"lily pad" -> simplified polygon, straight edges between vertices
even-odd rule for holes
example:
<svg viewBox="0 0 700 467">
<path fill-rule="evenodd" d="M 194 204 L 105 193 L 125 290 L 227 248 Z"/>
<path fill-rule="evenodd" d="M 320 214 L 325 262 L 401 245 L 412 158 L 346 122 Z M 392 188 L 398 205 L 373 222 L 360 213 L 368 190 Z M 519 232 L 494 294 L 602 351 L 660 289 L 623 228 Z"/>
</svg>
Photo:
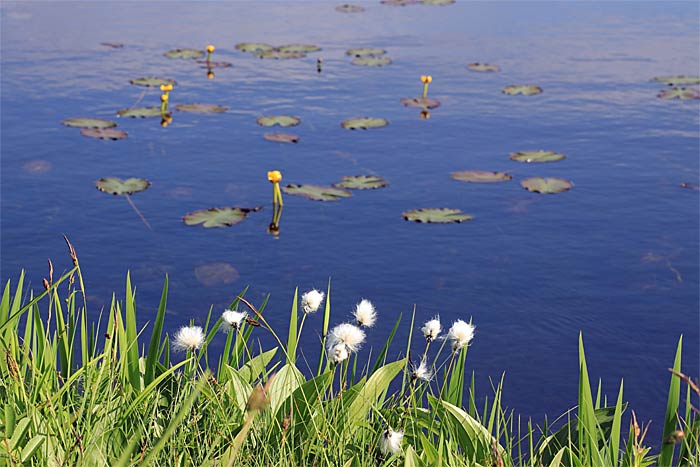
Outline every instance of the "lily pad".
<svg viewBox="0 0 700 467">
<path fill-rule="evenodd" d="M 402 213 L 402 217 L 406 220 L 421 223 L 439 223 L 443 224 L 454 223 L 459 223 L 472 220 L 473 216 L 465 214 L 460 209 L 438 208 L 424 208 L 420 209 L 410 210 Z"/>
<path fill-rule="evenodd" d="M 554 178 L 532 177 L 521 181 L 521 186 L 531 192 L 546 194 L 550 194 L 559 193 L 570 190 L 573 186 L 573 183 L 567 180 L 559 178 Z"/>
<path fill-rule="evenodd" d="M 389 57 L 385 56 L 361 56 L 353 59 L 351 63 L 354 65 L 363 66 L 379 67 L 388 65 L 392 63 L 392 61 Z"/>
<path fill-rule="evenodd" d="M 342 177 L 343 181 L 335 184 L 332 186 L 340 188 L 362 190 L 371 189 L 376 189 L 385 187 L 389 185 L 387 181 L 381 177 L 370 175 L 358 175 L 356 176 L 346 176 Z"/>
<path fill-rule="evenodd" d="M 205 52 L 201 50 L 196 49 L 184 48 L 178 48 L 165 52 L 165 56 L 172 59 L 199 59 L 205 57 Z"/>
<path fill-rule="evenodd" d="M 124 44 L 120 43 L 102 42 L 99 44 L 102 45 L 102 46 L 114 49 L 119 49 L 124 47 Z"/>
<path fill-rule="evenodd" d="M 467 65 L 467 69 L 472 71 L 483 72 L 498 72 L 502 69 L 497 65 L 475 62 L 477 63 L 471 63 Z"/>
<path fill-rule="evenodd" d="M 161 117 L 161 111 L 160 107 L 131 107 L 133 108 L 128 108 L 117 111 L 117 115 L 121 117 L 134 118 Z"/>
<path fill-rule="evenodd" d="M 504 172 L 494 172 L 478 170 L 469 170 L 465 171 L 451 172 L 451 178 L 460 181 L 475 183 L 494 183 L 508 181 L 512 179 L 512 175 Z"/>
<path fill-rule="evenodd" d="M 357 13 L 365 11 L 363 7 L 355 5 L 348 4 L 344 4 L 335 7 L 335 10 L 339 12 L 348 13 Z"/>
<path fill-rule="evenodd" d="M 65 126 L 80 128 L 107 128 L 116 127 L 117 125 L 115 122 L 103 119 L 95 118 L 70 118 L 62 122 Z"/>
<path fill-rule="evenodd" d="M 296 126 L 301 123 L 301 119 L 298 117 L 286 115 L 275 116 L 267 116 L 259 117 L 256 121 L 259 125 L 268 127 L 278 125 L 282 127 L 287 127 Z"/>
<path fill-rule="evenodd" d="M 663 99 L 672 99 L 689 100 L 700 99 L 700 93 L 698 90 L 691 88 L 678 87 L 674 87 L 670 89 L 664 89 L 656 96 Z"/>
<path fill-rule="evenodd" d="M 295 59 L 302 58 L 306 57 L 306 54 L 302 52 L 285 52 L 275 49 L 267 51 L 259 52 L 256 53 L 256 56 L 262 59 L 273 59 L 277 60 L 284 59 Z"/>
<path fill-rule="evenodd" d="M 263 208 L 259 206 L 252 208 L 226 207 L 220 208 L 213 208 L 195 211 L 187 214 L 183 217 L 184 224 L 193 225 L 201 224 L 205 228 L 210 228 L 230 226 L 237 224 L 246 219 L 248 213 L 253 212 L 257 212 Z"/>
<path fill-rule="evenodd" d="M 316 52 L 321 50 L 321 48 L 315 45 L 309 44 L 290 44 L 288 45 L 284 45 L 276 48 L 277 50 L 283 53 L 309 53 Z"/>
<path fill-rule="evenodd" d="M 700 77 L 694 76 L 677 75 L 675 76 L 665 76 L 657 77 L 653 78 L 653 81 L 659 82 L 673 86 L 696 85 L 700 85 Z"/>
<path fill-rule="evenodd" d="M 370 56 L 378 56 L 386 54 L 386 50 L 378 48 L 355 48 L 346 50 L 346 55 L 357 57 Z"/>
<path fill-rule="evenodd" d="M 401 6 L 412 5 L 420 3 L 420 0 L 381 0 L 381 3 L 386 5 L 395 6 Z"/>
<path fill-rule="evenodd" d="M 439 101 L 431 98 L 423 97 L 417 98 L 404 98 L 400 101 L 404 106 L 409 107 L 416 107 L 426 109 L 431 109 L 439 107 L 441 104 Z"/>
<path fill-rule="evenodd" d="M 232 64 L 228 62 L 218 61 L 211 61 L 207 62 L 206 60 L 198 60 L 198 62 L 196 63 L 202 64 L 201 68 L 213 69 L 220 68 L 227 68 L 232 66 Z"/>
<path fill-rule="evenodd" d="M 443 6 L 455 3 L 456 0 L 421 0 L 421 3 L 427 5 Z"/>
<path fill-rule="evenodd" d="M 512 153 L 510 155 L 510 159 L 514 161 L 529 163 L 556 162 L 566 158 L 565 154 L 557 153 L 552 151 L 536 150 L 530 151 L 523 151 Z"/>
<path fill-rule="evenodd" d="M 43 160 L 33 160 L 26 163 L 22 166 L 25 171 L 34 174 L 43 174 L 48 172 L 52 169 L 52 165 L 49 161 Z"/>
<path fill-rule="evenodd" d="M 337 201 L 343 198 L 347 198 L 352 196 L 352 193 L 346 190 L 330 186 L 324 186 L 305 184 L 306 185 L 290 184 L 281 189 L 287 194 L 301 196 L 312 200 L 323 201 Z"/>
<path fill-rule="evenodd" d="M 366 117 L 358 117 L 345 120 L 341 122 L 341 127 L 351 130 L 355 130 L 360 129 L 364 130 L 372 128 L 378 128 L 383 127 L 389 124 L 388 120 L 382 118 Z"/>
<path fill-rule="evenodd" d="M 502 91 L 502 93 L 510 95 L 522 95 L 527 96 L 536 95 L 542 93 L 543 91 L 541 87 L 532 85 L 511 85 L 505 87 Z"/>
<path fill-rule="evenodd" d="M 687 189 L 694 190 L 700 190 L 700 185 L 688 182 L 682 182 L 680 185 L 680 187 Z"/>
<path fill-rule="evenodd" d="M 235 48 L 240 51 L 253 53 L 266 51 L 270 51 L 275 48 L 271 45 L 263 43 L 240 43 L 235 45 Z"/>
<path fill-rule="evenodd" d="M 234 282 L 240 278 L 239 272 L 230 264 L 221 262 L 215 262 L 202 265 L 196 267 L 194 271 L 195 276 L 200 283 L 207 287 L 211 287 L 221 285 L 227 285 Z"/>
<path fill-rule="evenodd" d="M 115 195 L 129 195 L 146 190 L 151 184 L 148 180 L 141 178 L 131 178 L 124 180 L 114 177 L 105 177 L 107 178 L 102 178 L 96 182 L 96 188 L 103 192 Z"/>
<path fill-rule="evenodd" d="M 229 108 L 225 106 L 222 106 L 214 104 L 178 104 L 174 107 L 179 111 L 188 112 L 192 113 L 209 114 L 221 113 L 226 112 Z"/>
<path fill-rule="evenodd" d="M 283 143 L 297 143 L 300 138 L 296 135 L 285 133 L 264 133 L 264 138 L 269 141 Z"/>
<path fill-rule="evenodd" d="M 173 85 L 173 86 L 177 84 L 175 80 L 165 78 L 155 77 L 143 77 L 141 78 L 133 79 L 129 81 L 131 84 L 140 86 L 153 87 L 159 87 L 162 85 Z"/>
<path fill-rule="evenodd" d="M 128 135 L 128 133 L 124 131 L 111 128 L 85 128 L 81 129 L 81 135 L 88 137 L 105 140 L 120 140 L 126 138 Z"/>
</svg>

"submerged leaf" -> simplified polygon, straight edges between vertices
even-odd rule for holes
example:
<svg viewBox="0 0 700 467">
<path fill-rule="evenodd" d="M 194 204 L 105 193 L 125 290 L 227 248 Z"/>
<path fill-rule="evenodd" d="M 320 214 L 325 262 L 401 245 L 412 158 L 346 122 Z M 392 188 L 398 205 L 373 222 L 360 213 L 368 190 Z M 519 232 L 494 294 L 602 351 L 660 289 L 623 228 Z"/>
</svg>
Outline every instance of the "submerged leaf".
<svg viewBox="0 0 700 467">
<path fill-rule="evenodd" d="M 200 283 L 207 287 L 211 287 L 221 285 L 227 285 L 234 282 L 240 278 L 240 274 L 231 264 L 222 262 L 214 262 L 195 267 L 194 272 L 195 276 Z"/>
<path fill-rule="evenodd" d="M 121 117 L 136 118 L 158 117 L 162 117 L 161 107 L 131 107 L 133 108 L 128 108 L 117 111 L 117 115 Z"/>
<path fill-rule="evenodd" d="M 115 122 L 103 119 L 97 118 L 71 118 L 63 121 L 62 124 L 70 127 L 83 128 L 107 128 L 116 127 L 117 125 Z"/>
<path fill-rule="evenodd" d="M 220 208 L 213 208 L 195 211 L 187 214 L 183 217 L 184 224 L 193 225 L 202 224 L 203 227 L 208 228 L 231 226 L 239 223 L 246 219 L 248 213 L 253 212 L 257 212 L 263 208 L 259 206 L 252 208 L 226 207 Z"/>
<path fill-rule="evenodd" d="M 388 125 L 388 120 L 382 118 L 366 117 L 358 117 L 345 120 L 341 122 L 341 127 L 351 130 L 363 129 L 364 130 L 372 128 L 379 128 Z"/>
<path fill-rule="evenodd" d="M 193 113 L 208 114 L 221 113 L 226 112 L 229 108 L 225 106 L 222 106 L 214 104 L 177 104 L 174 108 L 180 111 Z"/>
<path fill-rule="evenodd" d="M 385 56 L 371 56 L 367 55 L 354 58 L 351 63 L 354 65 L 363 66 L 379 67 L 388 65 L 392 63 L 392 61 L 389 57 Z"/>
<path fill-rule="evenodd" d="M 512 179 L 512 175 L 504 172 L 495 172 L 476 170 L 469 170 L 465 171 L 451 172 L 451 178 L 460 181 L 476 183 L 492 183 L 508 181 Z"/>
<path fill-rule="evenodd" d="M 674 87 L 670 89 L 664 89 L 656 96 L 663 99 L 670 99 L 691 100 L 700 99 L 700 93 L 698 90 L 691 88 L 678 87 Z"/>
<path fill-rule="evenodd" d="M 475 62 L 477 63 L 471 63 L 467 65 L 467 69 L 472 71 L 485 72 L 497 72 L 501 71 L 500 67 L 497 65 Z"/>
<path fill-rule="evenodd" d="M 274 47 L 268 44 L 262 43 L 239 43 L 235 45 L 236 49 L 244 52 L 248 52 L 253 53 L 258 52 L 269 51 L 274 49 Z"/>
<path fill-rule="evenodd" d="M 276 125 L 283 127 L 297 126 L 301 123 L 301 119 L 298 117 L 286 115 L 275 116 L 271 115 L 267 116 L 259 117 L 256 121 L 259 125 L 268 127 Z"/>
<path fill-rule="evenodd" d="M 300 138 L 296 135 L 285 133 L 264 133 L 264 138 L 269 141 L 283 143 L 297 143 Z"/>
<path fill-rule="evenodd" d="M 523 151 L 512 153 L 510 155 L 510 159 L 514 161 L 529 163 L 554 162 L 562 160 L 566 158 L 565 154 L 557 153 L 552 151 L 536 150 L 530 151 Z"/>
<path fill-rule="evenodd" d="M 115 195 L 129 195 L 146 190 L 151 185 L 148 180 L 141 178 L 131 178 L 124 180 L 114 177 L 105 177 L 107 178 L 102 178 L 96 182 L 96 188 L 103 192 Z"/>
<path fill-rule="evenodd" d="M 174 59 L 199 59 L 204 57 L 205 55 L 204 51 L 196 49 L 184 48 L 178 48 L 165 52 L 164 55 L 169 58 Z"/>
<path fill-rule="evenodd" d="M 355 5 L 348 4 L 344 4 L 342 5 L 336 6 L 335 10 L 339 12 L 350 13 L 357 13 L 365 11 L 363 7 Z"/>
<path fill-rule="evenodd" d="M 289 45 L 284 45 L 277 48 L 277 50 L 283 53 L 309 53 L 316 52 L 321 50 L 321 48 L 315 45 L 309 44 L 291 44 Z"/>
<path fill-rule="evenodd" d="M 119 49 L 124 47 L 124 44 L 120 43 L 102 42 L 101 41 L 100 45 L 110 48 L 115 49 Z"/>
<path fill-rule="evenodd" d="M 510 95 L 516 95 L 520 94 L 526 96 L 536 95 L 542 93 L 543 91 L 541 87 L 532 85 L 511 85 L 505 87 L 502 91 L 502 93 Z"/>
<path fill-rule="evenodd" d="M 319 201 L 337 201 L 343 198 L 351 197 L 352 195 L 350 191 L 330 186 L 324 186 L 305 184 L 306 185 L 290 184 L 281 189 L 287 194 L 300 196 Z"/>
<path fill-rule="evenodd" d="M 385 187 L 389 185 L 387 181 L 382 177 L 371 175 L 359 175 L 355 176 L 342 176 L 343 181 L 335 184 L 332 186 L 340 188 L 362 190 L 369 189 L 376 189 Z"/>
<path fill-rule="evenodd" d="M 120 140 L 125 138 L 129 135 L 127 132 L 110 128 L 83 128 L 80 133 L 84 136 L 98 139 L 109 140 Z"/>
<path fill-rule="evenodd" d="M 171 79 L 156 77 L 143 77 L 141 78 L 133 79 L 129 81 L 131 84 L 140 86 L 153 87 L 158 87 L 162 85 L 173 85 L 173 86 L 177 84 L 175 80 Z"/>
<path fill-rule="evenodd" d="M 431 109 L 439 107 L 441 104 L 438 100 L 426 97 L 421 97 L 417 98 L 403 98 L 399 101 L 405 106 L 408 107 L 416 107 L 426 109 Z"/>
<path fill-rule="evenodd" d="M 460 223 L 466 221 L 472 220 L 473 216 L 465 214 L 460 209 L 438 208 L 424 208 L 422 209 L 410 210 L 403 213 L 402 216 L 405 220 L 421 223 L 440 223 L 444 224 L 449 223 Z"/>
<path fill-rule="evenodd" d="M 559 178 L 553 178 L 533 177 L 525 179 L 521 183 L 522 187 L 531 192 L 546 194 L 550 194 L 559 193 L 570 190 L 573 186 L 571 182 L 567 180 Z"/>
<path fill-rule="evenodd" d="M 696 85 L 700 84 L 700 77 L 696 76 L 674 75 L 676 76 L 665 76 L 657 77 L 653 78 L 653 81 L 659 82 L 673 86 Z"/>
<path fill-rule="evenodd" d="M 386 50 L 378 48 L 355 48 L 346 50 L 346 55 L 358 57 L 369 56 L 378 56 L 386 54 Z"/>
</svg>

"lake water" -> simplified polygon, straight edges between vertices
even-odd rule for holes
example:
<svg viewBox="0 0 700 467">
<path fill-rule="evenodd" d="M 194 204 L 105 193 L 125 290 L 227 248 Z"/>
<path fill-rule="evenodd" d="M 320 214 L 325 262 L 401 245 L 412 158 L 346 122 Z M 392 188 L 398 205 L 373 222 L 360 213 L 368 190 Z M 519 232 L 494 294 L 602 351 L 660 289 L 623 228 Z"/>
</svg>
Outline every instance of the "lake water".
<svg viewBox="0 0 700 467">
<path fill-rule="evenodd" d="M 418 323 L 438 313 L 445 323 L 472 317 L 478 331 L 468 355 L 468 367 L 476 372 L 479 397 L 491 394 L 489 382 L 505 372 L 505 402 L 525 417 L 555 416 L 577 403 L 577 336 L 583 332 L 592 380 L 603 378 L 605 392 L 612 398 L 623 376 L 627 399 L 640 418 L 660 430 L 676 341 L 684 333 L 684 369 L 699 376 L 699 191 L 681 188 L 683 182 L 699 184 L 699 101 L 662 100 L 655 96 L 666 85 L 649 81 L 657 75 L 698 75 L 698 3 L 659 2 L 458 2 L 454 5 L 393 7 L 371 2 L 361 14 L 338 13 L 333 2 L 262 2 L 255 3 L 3 2 L 0 8 L 2 23 L 2 280 L 14 279 L 24 267 L 34 288 L 40 288 L 50 257 L 59 272 L 71 266 L 61 234 L 67 234 L 76 247 L 86 280 L 93 315 L 109 303 L 112 290 L 121 296 L 128 269 L 137 288 L 139 319 L 144 325 L 154 314 L 165 273 L 170 275 L 169 332 L 192 319 L 202 325 L 211 304 L 218 312 L 247 284 L 254 303 L 271 294 L 266 315 L 284 335 L 293 289 L 324 288 L 332 279 L 334 324 L 345 318 L 363 296 L 375 302 L 381 322 L 367 337 L 375 348 L 382 344 L 399 313 L 405 317 L 396 340 L 405 342 L 414 303 Z M 177 79 L 170 103 L 212 102 L 230 107 L 224 115 L 173 114 L 172 124 L 163 129 L 158 119 L 116 119 L 130 137 L 120 141 L 91 140 L 60 124 L 65 118 L 87 116 L 115 119 L 115 111 L 136 104 L 159 105 L 159 91 L 130 85 L 129 79 L 154 75 Z M 378 174 L 391 182 L 387 189 L 354 192 L 352 198 L 329 204 L 286 195 L 279 239 L 265 232 L 272 215 L 272 190 L 265 173 L 278 168 L 288 183 L 332 184 L 345 175 Z M 189 228 L 180 220 L 185 213 L 212 206 L 266 206 L 239 225 L 218 229 Z M 261 60 L 233 49 L 238 42 L 311 43 L 324 49 L 299 60 Z M 131 198 L 153 229 L 149 231 L 124 198 L 98 192 L 94 181 L 106 176 L 148 178 L 153 186 Z M 254 119 L 267 114 L 297 114 L 303 122 L 290 130 L 302 139 L 297 145 L 267 142 Z M 475 216 L 474 221 L 448 225 L 406 223 L 400 213 L 421 207 L 455 207 Z M 167 59 L 162 53 L 175 47 L 203 47 L 216 44 L 214 59 L 232 62 L 211 80 L 194 61 Z M 385 48 L 394 64 L 379 68 L 352 66 L 345 49 L 364 46 Z M 562 177 L 574 182 L 572 191 L 552 195 L 529 193 L 518 182 L 530 176 Z M 443 102 L 426 121 L 398 100 L 421 95 L 423 74 L 433 75 L 429 96 Z M 229 263 L 240 276 L 234 283 L 206 286 L 197 279 L 195 269 L 210 263 Z M 496 184 L 472 184 L 450 180 L 450 172 L 473 169 L 510 172 L 514 180 Z M 527 165 L 509 160 L 511 152 L 543 148 L 567 154 L 565 161 Z M 346 118 L 365 115 L 387 118 L 391 124 L 375 131 L 347 131 L 338 124 Z M 313 366 L 320 315 L 305 324 L 305 349 Z M 500 89 L 509 84 L 536 84 L 545 92 L 531 97 L 504 95 Z M 499 64 L 501 73 L 476 73 L 464 68 L 470 61 Z M 101 46 L 101 42 L 123 43 L 121 50 Z M 316 72 L 316 57 L 323 57 L 323 72 Z"/>
</svg>

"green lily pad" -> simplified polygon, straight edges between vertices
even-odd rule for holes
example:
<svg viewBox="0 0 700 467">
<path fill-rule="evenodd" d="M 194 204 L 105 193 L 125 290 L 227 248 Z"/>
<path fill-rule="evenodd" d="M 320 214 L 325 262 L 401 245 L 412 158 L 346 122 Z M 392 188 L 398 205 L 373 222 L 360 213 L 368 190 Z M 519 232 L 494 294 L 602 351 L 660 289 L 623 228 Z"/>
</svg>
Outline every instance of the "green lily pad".
<svg viewBox="0 0 700 467">
<path fill-rule="evenodd" d="M 460 223 L 466 221 L 472 220 L 473 216 L 465 214 L 460 209 L 438 208 L 425 208 L 421 209 L 410 210 L 402 213 L 402 217 L 406 220 L 421 223 L 438 223 L 442 224 L 455 223 Z"/>
<path fill-rule="evenodd" d="M 406 107 L 416 107 L 426 109 L 431 109 L 439 107 L 441 104 L 439 101 L 431 98 L 423 97 L 417 98 L 404 98 L 399 101 Z"/>
<path fill-rule="evenodd" d="M 259 117 L 256 121 L 259 125 L 268 127 L 278 125 L 282 127 L 287 127 L 296 126 L 301 123 L 301 119 L 298 117 L 286 115 L 279 116 L 267 116 Z"/>
<path fill-rule="evenodd" d="M 274 49 L 274 47 L 268 44 L 262 43 L 240 43 L 235 45 L 235 48 L 240 51 L 254 53 L 259 52 L 270 51 Z"/>
<path fill-rule="evenodd" d="M 657 77 L 653 78 L 653 81 L 659 82 L 673 86 L 698 85 L 700 84 L 700 77 L 694 76 L 677 75 L 675 76 L 665 76 Z"/>
<path fill-rule="evenodd" d="M 345 120 L 341 122 L 341 126 L 346 129 L 353 130 L 361 129 L 364 130 L 372 128 L 378 128 L 383 127 L 389 124 L 388 120 L 382 118 L 366 117 L 358 117 Z"/>
<path fill-rule="evenodd" d="M 467 65 L 467 69 L 472 71 L 483 72 L 498 72 L 502 69 L 497 65 L 475 62 L 477 63 L 471 63 Z"/>
<path fill-rule="evenodd" d="M 195 268 L 194 273 L 198 281 L 207 287 L 231 284 L 240 278 L 240 274 L 230 263 L 215 262 L 198 266 Z"/>
<path fill-rule="evenodd" d="M 541 87 L 532 85 L 511 85 L 505 87 L 502 91 L 502 93 L 510 95 L 522 95 L 527 96 L 536 95 L 542 93 L 543 91 Z"/>
<path fill-rule="evenodd" d="M 285 133 L 264 133 L 264 138 L 269 141 L 283 143 L 297 143 L 300 138 L 296 135 Z"/>
<path fill-rule="evenodd" d="M 321 48 L 315 45 L 309 44 L 290 44 L 288 45 L 284 45 L 276 48 L 277 50 L 283 53 L 309 53 L 316 52 L 321 50 Z"/>
<path fill-rule="evenodd" d="M 392 63 L 392 61 L 389 57 L 385 56 L 361 56 L 353 59 L 351 63 L 358 66 L 364 66 L 379 67 L 388 65 Z"/>
<path fill-rule="evenodd" d="M 352 193 L 346 190 L 330 186 L 324 186 L 305 184 L 306 185 L 290 184 L 281 189 L 286 193 L 292 195 L 301 196 L 312 200 L 323 201 L 337 201 L 343 198 L 347 198 L 352 196 Z"/>
<path fill-rule="evenodd" d="M 115 122 L 103 119 L 97 118 L 70 118 L 63 121 L 62 124 L 70 127 L 81 128 L 107 128 L 116 127 L 117 125 Z"/>
<path fill-rule="evenodd" d="M 335 7 L 335 10 L 339 12 L 348 13 L 357 13 L 365 11 L 363 7 L 355 5 L 348 4 L 344 4 Z"/>
<path fill-rule="evenodd" d="M 691 88 L 678 87 L 674 87 L 670 89 L 664 89 L 656 96 L 662 99 L 670 99 L 691 100 L 700 99 L 700 93 L 698 90 Z"/>
<path fill-rule="evenodd" d="M 420 0 L 381 0 L 381 3 L 386 5 L 395 6 L 401 6 L 412 5 L 420 3 Z"/>
<path fill-rule="evenodd" d="M 536 150 L 530 151 L 523 151 L 512 153 L 510 155 L 510 159 L 514 161 L 529 163 L 533 163 L 554 162 L 562 160 L 566 158 L 565 154 L 557 153 L 552 151 Z"/>
<path fill-rule="evenodd" d="M 370 175 L 359 175 L 355 176 L 342 176 L 343 181 L 335 184 L 332 186 L 339 188 L 363 190 L 370 189 L 376 189 L 385 187 L 389 185 L 387 181 L 381 177 Z"/>
<path fill-rule="evenodd" d="M 425 5 L 443 6 L 455 3 L 456 0 L 421 0 L 421 3 Z"/>
<path fill-rule="evenodd" d="M 214 61 L 198 60 L 197 63 L 202 64 L 201 68 L 211 69 L 224 68 L 228 68 L 232 66 L 232 64 L 228 62 L 218 61 Z"/>
<path fill-rule="evenodd" d="M 165 52 L 165 56 L 172 59 L 199 59 L 205 57 L 205 52 L 201 50 L 196 49 L 184 48 L 182 49 L 178 48 Z"/>
<path fill-rule="evenodd" d="M 192 113 L 209 114 L 221 113 L 226 112 L 229 108 L 225 106 L 222 106 L 214 104 L 178 104 L 174 107 L 179 111 L 188 112 Z"/>
<path fill-rule="evenodd" d="M 151 183 L 147 180 L 142 178 L 131 178 L 124 180 L 114 177 L 105 177 L 107 178 L 102 178 L 96 182 L 96 188 L 103 192 L 115 195 L 129 195 L 143 191 L 150 187 Z"/>
<path fill-rule="evenodd" d="M 465 171 L 451 172 L 451 178 L 460 181 L 475 183 L 494 183 L 508 181 L 512 179 L 512 175 L 504 172 L 495 172 L 476 170 L 469 170 Z"/>
<path fill-rule="evenodd" d="M 550 194 L 559 193 L 570 190 L 573 186 L 573 183 L 567 180 L 559 178 L 532 177 L 526 179 L 521 182 L 522 187 L 531 192 L 546 194 Z"/>
<path fill-rule="evenodd" d="M 121 117 L 134 118 L 161 117 L 161 107 L 131 107 L 133 108 L 128 108 L 117 111 L 117 115 Z"/>
<path fill-rule="evenodd" d="M 267 51 L 257 52 L 256 56 L 262 59 L 273 59 L 277 60 L 284 59 L 294 59 L 303 58 L 307 55 L 303 52 L 285 52 L 275 49 Z"/>
<path fill-rule="evenodd" d="M 213 208 L 195 211 L 187 214 L 183 217 L 184 224 L 193 225 L 201 224 L 205 228 L 210 228 L 230 226 L 237 224 L 246 219 L 248 213 L 253 212 L 257 212 L 263 208 L 259 206 L 252 208 L 226 207 L 220 208 Z"/>
<path fill-rule="evenodd" d="M 153 87 L 159 87 L 162 85 L 173 85 L 173 86 L 177 84 L 175 80 L 165 78 L 155 77 L 143 77 L 141 78 L 133 79 L 129 81 L 131 84 L 140 86 Z"/>
<path fill-rule="evenodd" d="M 128 135 L 128 133 L 124 131 L 111 128 L 84 128 L 79 132 L 84 136 L 98 139 L 107 140 L 120 140 L 126 138 Z"/>
<path fill-rule="evenodd" d="M 346 50 L 346 55 L 357 57 L 370 56 L 378 56 L 386 54 L 386 50 L 378 48 L 355 48 Z"/>
</svg>

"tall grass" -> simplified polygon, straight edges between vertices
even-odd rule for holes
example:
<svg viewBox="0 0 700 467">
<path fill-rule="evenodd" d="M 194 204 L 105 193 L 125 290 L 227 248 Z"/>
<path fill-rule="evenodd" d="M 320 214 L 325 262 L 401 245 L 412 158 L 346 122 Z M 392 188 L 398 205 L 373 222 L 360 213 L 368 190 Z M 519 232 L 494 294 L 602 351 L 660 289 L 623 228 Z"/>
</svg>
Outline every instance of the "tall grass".
<svg viewBox="0 0 700 467">
<path fill-rule="evenodd" d="M 173 339 L 162 331 L 169 287 L 166 277 L 159 309 L 151 326 L 138 329 L 136 298 L 128 275 L 123 299 L 115 297 L 96 322 L 88 321 L 84 288 L 78 259 L 71 248 L 74 267 L 58 280 L 45 282 L 45 290 L 37 295 L 25 292 L 23 273 L 13 288 L 8 280 L 0 301 L 1 384 L 0 461 L 6 465 L 57 466 L 353 466 L 593 466 L 700 465 L 700 420 L 694 401 L 700 395 L 696 384 L 681 372 L 681 339 L 673 366 L 661 450 L 655 455 L 633 412 L 624 403 L 622 382 L 611 406 L 598 390 L 595 399 L 590 385 L 582 337 L 579 341 L 580 379 L 577 406 L 550 427 L 538 428 L 522 421 L 501 405 L 502 382 L 483 400 L 474 395 L 474 379 L 465 380 L 468 346 L 455 350 L 444 339 L 425 343 L 425 366 L 434 376 L 427 381 L 416 377 L 415 360 L 390 358 L 389 349 L 402 318 L 396 323 L 374 361 L 365 361 L 356 353 L 336 364 L 325 352 L 331 322 L 330 283 L 326 295 L 318 365 L 313 371 L 299 361 L 298 348 L 307 315 L 298 307 L 297 291 L 291 304 L 288 336 L 285 343 L 265 321 L 265 303 L 251 304 L 242 293 L 233 299 L 229 308 L 248 312 L 249 321 L 222 335 L 222 319 L 210 313 L 203 328 L 204 342 L 182 354 L 174 352 Z M 257 333 L 269 333 L 277 344 L 271 349 L 260 349 Z M 385 448 L 396 433 L 404 434 L 397 451 Z M 215 356 L 208 351 L 213 340 L 223 341 L 223 351 Z M 414 340 L 424 338 L 420 332 L 411 332 L 405 348 L 407 356 Z M 416 326 L 415 309 L 409 325 Z"/>
</svg>

